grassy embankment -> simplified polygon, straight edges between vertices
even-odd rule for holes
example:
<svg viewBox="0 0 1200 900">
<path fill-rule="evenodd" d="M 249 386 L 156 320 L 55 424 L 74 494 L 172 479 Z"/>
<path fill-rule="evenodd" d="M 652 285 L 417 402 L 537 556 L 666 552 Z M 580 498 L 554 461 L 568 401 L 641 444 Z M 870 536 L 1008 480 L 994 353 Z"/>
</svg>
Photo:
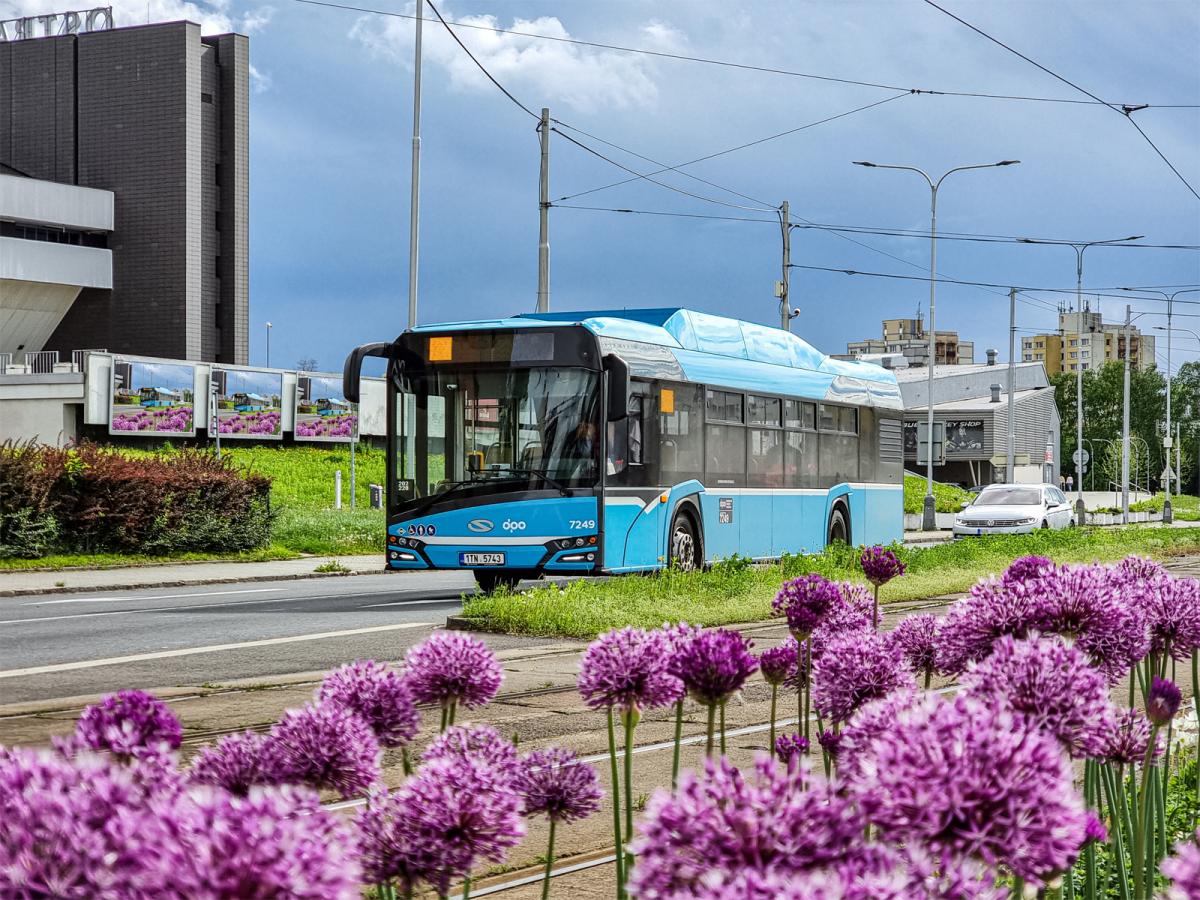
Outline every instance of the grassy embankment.
<svg viewBox="0 0 1200 900">
<path fill-rule="evenodd" d="M 296 558 L 302 554 L 327 556 L 383 553 L 384 511 L 369 509 L 369 485 L 384 483 L 384 453 L 360 443 L 356 452 L 356 509 L 350 510 L 349 448 L 345 445 L 274 447 L 265 446 L 245 447 L 224 445 L 223 455 L 232 457 L 239 466 L 272 478 L 272 509 L 278 514 L 272 530 L 271 546 L 240 554 L 186 554 L 169 558 L 114 554 L 48 556 L 38 559 L 0 559 L 0 570 L 117 566 L 168 561 L 198 561 L 218 559 L 252 560 Z M 343 475 L 343 509 L 333 509 L 334 473 L 339 468 Z M 127 450 L 130 456 L 172 451 Z"/>
<path fill-rule="evenodd" d="M 684 621 L 707 626 L 764 620 L 770 617 L 770 602 L 783 580 L 813 571 L 831 578 L 864 581 L 856 549 L 839 546 L 819 554 L 790 557 L 777 564 L 756 568 L 738 560 L 722 563 L 705 572 L 681 573 L 672 571 L 644 577 L 630 576 L 598 582 L 574 581 L 561 588 L 550 585 L 520 594 L 501 593 L 464 599 L 463 615 L 487 630 L 546 636 L 590 637 L 618 626 L 658 627 L 665 621 Z M 1030 535 L 975 538 L 923 548 L 894 548 L 908 566 L 908 574 L 884 586 L 880 597 L 885 603 L 965 591 L 981 577 L 1002 571 L 1015 557 L 1035 552 L 1062 562 L 1112 561 L 1134 553 L 1160 558 L 1200 552 L 1200 528 L 1174 529 L 1134 527 L 1036 532 Z"/>
<path fill-rule="evenodd" d="M 959 512 L 962 502 L 974 500 L 974 495 L 958 487 L 934 482 L 933 489 L 936 511 L 944 513 Z M 922 514 L 927 481 L 923 478 L 906 475 L 904 479 L 904 513 L 909 514 Z"/>
</svg>

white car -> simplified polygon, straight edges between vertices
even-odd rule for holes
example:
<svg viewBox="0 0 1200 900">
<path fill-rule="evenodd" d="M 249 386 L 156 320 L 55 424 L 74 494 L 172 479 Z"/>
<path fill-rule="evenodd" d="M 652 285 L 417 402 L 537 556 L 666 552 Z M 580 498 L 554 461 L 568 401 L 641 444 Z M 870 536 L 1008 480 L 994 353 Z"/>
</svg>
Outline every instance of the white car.
<svg viewBox="0 0 1200 900">
<path fill-rule="evenodd" d="M 1074 513 L 1069 500 L 1057 487 L 1047 484 L 1022 485 L 998 484 L 985 487 L 970 504 L 965 504 L 961 512 L 955 515 L 953 533 L 956 537 L 995 534 L 1013 534 L 1030 533 L 1037 529 L 1061 529 L 1074 526 Z"/>
</svg>

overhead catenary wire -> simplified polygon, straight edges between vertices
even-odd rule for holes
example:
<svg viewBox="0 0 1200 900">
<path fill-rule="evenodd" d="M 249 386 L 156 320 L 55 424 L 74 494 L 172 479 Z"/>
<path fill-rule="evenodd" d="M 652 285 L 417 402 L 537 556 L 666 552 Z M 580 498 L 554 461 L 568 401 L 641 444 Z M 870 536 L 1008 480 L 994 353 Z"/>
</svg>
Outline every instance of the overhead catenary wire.
<svg viewBox="0 0 1200 900">
<path fill-rule="evenodd" d="M 1095 102 L 1123 115 L 1196 199 L 1200 201 L 1200 194 L 1158 147 L 1133 118 L 1133 113 L 1147 107 L 1142 104 L 1116 104 L 1102 100 L 1098 96 L 1034 60 L 1020 51 L 987 33 L 981 29 L 931 0 L 923 0 L 926 4 L 948 16 L 976 33 L 1073 89 L 1085 95 Z"/>
<path fill-rule="evenodd" d="M 566 44 L 741 70 L 752 72 L 894 91 L 902 91 L 911 95 L 942 96 L 1009 101 L 1081 105 L 1112 105 L 1105 101 L 992 93 L 977 91 L 961 91 L 910 87 L 861 79 L 845 78 L 666 51 L 632 47 L 596 41 L 503 28 L 490 24 L 455 22 L 458 27 Z M 418 17 L 414 15 L 358 5 L 321 0 L 292 0 L 302 4 L 415 21 Z M 1200 104 L 1162 103 L 1119 104 L 1139 108 L 1169 109 L 1198 109 Z"/>
</svg>

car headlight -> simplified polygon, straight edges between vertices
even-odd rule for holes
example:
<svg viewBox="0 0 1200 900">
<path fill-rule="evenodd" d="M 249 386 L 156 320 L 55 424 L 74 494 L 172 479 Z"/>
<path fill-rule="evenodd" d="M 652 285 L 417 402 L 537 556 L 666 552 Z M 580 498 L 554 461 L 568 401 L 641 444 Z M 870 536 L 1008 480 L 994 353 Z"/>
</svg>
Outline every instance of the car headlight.
<svg viewBox="0 0 1200 900">
<path fill-rule="evenodd" d="M 1031 524 L 1035 522 L 1035 517 L 1029 517 L 1027 518 L 1019 519 L 1013 524 L 1020 525 L 1024 525 Z"/>
</svg>

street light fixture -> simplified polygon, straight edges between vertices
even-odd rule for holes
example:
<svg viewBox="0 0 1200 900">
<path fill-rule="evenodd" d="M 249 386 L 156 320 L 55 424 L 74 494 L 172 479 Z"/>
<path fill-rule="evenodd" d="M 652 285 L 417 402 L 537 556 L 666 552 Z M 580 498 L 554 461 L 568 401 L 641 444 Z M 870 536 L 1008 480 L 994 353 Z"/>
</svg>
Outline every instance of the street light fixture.
<svg viewBox="0 0 1200 900">
<path fill-rule="evenodd" d="M 1077 283 L 1076 312 L 1079 329 L 1078 334 L 1082 334 L 1082 287 L 1083 255 L 1088 246 L 1109 245 L 1142 239 L 1145 235 L 1136 235 L 1122 238 L 1087 242 L 1054 241 L 1026 238 L 1017 239 L 1019 243 L 1030 244 L 1044 244 L 1062 246 L 1071 246 L 1077 254 Z M 1082 375 L 1083 369 L 1082 346 L 1080 343 L 1076 365 L 1077 377 L 1077 459 L 1082 461 L 1083 445 L 1082 437 L 1083 425 L 1083 404 Z M 1076 522 L 1081 525 L 1086 524 L 1086 509 L 1082 494 L 1082 475 L 1077 479 L 1078 489 L 1076 507 Z"/>
<path fill-rule="evenodd" d="M 1200 290 L 1193 288 L 1180 290 L 1170 294 L 1161 291 L 1149 289 L 1141 290 L 1142 293 L 1148 293 L 1163 297 L 1167 303 L 1167 326 L 1163 328 L 1155 326 L 1155 330 L 1163 330 L 1167 332 L 1166 427 L 1164 446 L 1166 453 L 1166 472 L 1172 473 L 1170 462 L 1172 413 L 1172 391 L 1171 334 L 1175 329 L 1171 328 L 1173 300 L 1180 294 L 1193 293 Z M 1169 473 L 1166 480 L 1163 513 L 1163 523 L 1170 524 L 1173 520 L 1173 513 L 1171 501 L 1171 477 Z M 1122 288 L 1122 291 L 1131 292 L 1136 289 Z"/>
<path fill-rule="evenodd" d="M 949 169 L 935 181 L 922 169 L 909 166 L 879 164 L 867 161 L 854 161 L 854 165 L 871 168 L 890 169 L 914 172 L 922 176 L 931 188 L 931 217 L 930 236 L 931 242 L 929 322 L 928 395 L 927 399 L 928 413 L 926 492 L 923 509 L 922 529 L 929 531 L 936 530 L 935 503 L 933 491 L 934 373 L 936 357 L 935 301 L 936 295 L 936 208 L 938 189 L 945 178 L 956 172 L 969 170 L 1008 166 L 1018 164 L 1021 160 L 1003 160 L 995 163 L 964 166 Z"/>
</svg>

